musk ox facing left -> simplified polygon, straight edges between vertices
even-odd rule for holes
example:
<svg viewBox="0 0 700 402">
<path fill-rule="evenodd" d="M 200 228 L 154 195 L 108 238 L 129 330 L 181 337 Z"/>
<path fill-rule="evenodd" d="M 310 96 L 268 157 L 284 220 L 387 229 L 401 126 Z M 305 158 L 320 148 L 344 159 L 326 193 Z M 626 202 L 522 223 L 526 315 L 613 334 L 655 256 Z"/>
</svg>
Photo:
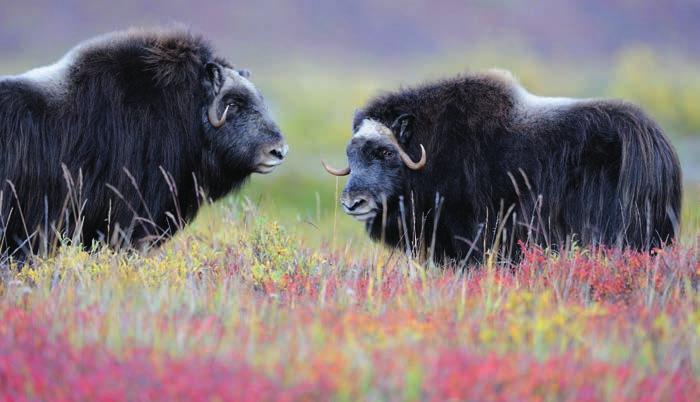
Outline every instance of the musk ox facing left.
<svg viewBox="0 0 700 402">
<path fill-rule="evenodd" d="M 249 79 L 249 72 L 235 69 L 226 60 L 216 57 L 208 43 L 201 38 L 182 31 L 143 31 L 134 30 L 105 36 L 80 44 L 54 65 L 33 70 L 21 75 L 0 77 L 0 236 L 3 250 L 25 254 L 51 245 L 59 235 L 78 236 L 88 245 L 95 239 L 118 244 L 167 237 L 195 215 L 203 195 L 211 199 L 219 198 L 240 186 L 252 172 L 269 173 L 283 161 L 288 149 L 259 92 Z"/>
<path fill-rule="evenodd" d="M 490 249 L 506 257 L 517 255 L 517 240 L 558 248 L 571 244 L 619 246 L 645 250 L 673 241 L 678 229 L 681 205 L 681 172 L 675 151 L 658 125 L 635 106 L 620 101 L 547 98 L 531 95 L 508 72 L 492 71 L 487 73 L 466 75 L 377 97 L 356 114 L 353 124 L 353 136 L 347 148 L 349 167 L 340 169 L 325 167 L 332 175 L 351 175 L 340 200 L 345 211 L 364 223 L 371 237 L 395 246 L 416 247 L 429 252 L 437 261 L 447 258 L 482 257 L 485 250 Z"/>
</svg>

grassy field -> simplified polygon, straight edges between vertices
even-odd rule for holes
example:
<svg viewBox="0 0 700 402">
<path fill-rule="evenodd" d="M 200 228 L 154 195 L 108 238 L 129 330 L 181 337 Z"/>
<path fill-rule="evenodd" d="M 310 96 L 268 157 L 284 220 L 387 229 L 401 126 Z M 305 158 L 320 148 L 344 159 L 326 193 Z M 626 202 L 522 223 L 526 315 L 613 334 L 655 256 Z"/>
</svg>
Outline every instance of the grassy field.
<svg viewBox="0 0 700 402">
<path fill-rule="evenodd" d="M 91 254 L 68 246 L 58 255 L 5 278 L 0 303 L 0 394 L 7 400 L 144 400 L 192 401 L 243 400 L 698 400 L 700 393 L 700 252 L 697 244 L 666 249 L 656 257 L 612 250 L 574 250 L 561 257 L 530 249 L 515 270 L 490 263 L 463 271 L 425 266 L 365 242 L 331 246 L 331 229 L 324 228 L 326 246 L 312 247 L 294 233 L 251 208 L 232 203 L 212 207 L 208 215 L 159 250 L 142 256 L 99 250 Z"/>
<path fill-rule="evenodd" d="M 514 400 L 659 400 L 698 401 L 700 392 L 700 185 L 687 181 L 681 243 L 653 257 L 624 251 L 576 249 L 557 256 L 538 249 L 525 250 L 524 259 L 514 268 L 489 262 L 463 271 L 421 263 L 368 241 L 359 224 L 337 211 L 337 192 L 345 183 L 324 173 L 318 163 L 320 156 L 341 165 L 353 110 L 378 90 L 458 71 L 464 60 L 451 60 L 439 63 L 406 63 L 417 68 L 380 75 L 336 68 L 310 73 L 308 66 L 290 66 L 286 74 L 262 71 L 254 76 L 271 103 L 291 146 L 290 159 L 272 176 L 256 176 L 242 192 L 205 208 L 194 223 L 161 248 L 139 255 L 96 247 L 92 254 L 68 245 L 55 257 L 38 260 L 18 271 L 16 266 L 3 268 L 0 284 L 0 401 L 70 401 L 387 400 Z M 523 55 L 516 63 L 483 53 L 476 68 L 497 65 L 513 69 L 535 93 L 566 96 L 623 95 L 645 105 L 679 141 L 700 129 L 692 96 L 700 96 L 698 78 L 685 66 L 657 73 L 668 61 L 654 58 L 642 49 L 622 54 L 612 70 L 602 73 L 586 66 L 545 65 Z M 659 86 L 644 79 L 656 73 L 661 76 Z"/>
</svg>

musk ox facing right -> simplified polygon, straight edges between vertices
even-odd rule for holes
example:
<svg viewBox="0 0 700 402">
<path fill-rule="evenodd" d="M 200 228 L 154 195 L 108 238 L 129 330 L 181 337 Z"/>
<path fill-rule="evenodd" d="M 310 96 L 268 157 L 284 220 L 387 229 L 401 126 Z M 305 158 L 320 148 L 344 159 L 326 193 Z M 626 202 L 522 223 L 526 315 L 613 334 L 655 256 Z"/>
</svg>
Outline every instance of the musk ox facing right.
<svg viewBox="0 0 700 402">
<path fill-rule="evenodd" d="M 172 234 L 195 215 L 203 199 L 217 199 L 237 188 L 254 172 L 269 173 L 286 158 L 287 146 L 260 93 L 249 79 L 248 71 L 235 69 L 229 62 L 215 55 L 209 44 L 201 38 L 182 31 L 147 31 L 133 30 L 108 35 L 80 44 L 55 65 L 32 70 L 22 75 L 0 77 L 0 248 L 10 253 L 26 254 L 47 249 L 60 237 L 69 236 L 89 245 L 96 239 L 119 245 L 163 239 Z"/>
<path fill-rule="evenodd" d="M 496 252 L 508 256 L 517 249 L 517 240 L 557 248 L 571 244 L 616 246 L 647 250 L 671 242 L 677 234 L 681 205 L 681 172 L 675 151 L 658 125 L 636 106 L 614 100 L 581 100 L 541 97 L 530 94 L 507 72 L 494 70 L 483 74 L 467 75 L 379 96 L 357 113 L 353 123 L 353 136 L 347 148 L 348 168 L 336 169 L 323 164 L 332 175 L 351 175 L 340 199 L 345 212 L 363 222 L 371 237 L 394 246 L 419 247 L 437 260 L 482 257 L 485 250 L 498 246 Z"/>
</svg>

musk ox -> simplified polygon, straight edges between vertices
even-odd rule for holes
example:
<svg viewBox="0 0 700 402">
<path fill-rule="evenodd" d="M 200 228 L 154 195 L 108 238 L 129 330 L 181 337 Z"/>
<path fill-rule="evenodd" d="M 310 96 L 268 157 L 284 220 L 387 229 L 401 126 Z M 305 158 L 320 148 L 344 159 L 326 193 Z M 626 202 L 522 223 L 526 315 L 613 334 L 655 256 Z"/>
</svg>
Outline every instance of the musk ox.
<svg viewBox="0 0 700 402">
<path fill-rule="evenodd" d="M 5 251 L 27 253 L 51 246 L 60 235 L 77 236 L 87 246 L 95 239 L 121 245 L 130 239 L 132 245 L 151 239 L 162 239 L 172 234 L 195 215 L 202 199 L 217 199 L 240 186 L 252 172 L 269 173 L 285 159 L 288 148 L 260 93 L 249 79 L 248 71 L 234 69 L 230 63 L 215 55 L 210 45 L 202 38 L 180 30 L 132 30 L 108 35 L 79 44 L 54 65 L 35 69 L 21 75 L 0 77 L 0 236 Z"/>
<path fill-rule="evenodd" d="M 485 250 L 517 256 L 518 241 L 557 248 L 574 244 L 618 246 L 646 250 L 672 241 L 678 229 L 681 198 L 681 172 L 675 151 L 658 125 L 635 105 L 613 100 L 581 100 L 535 96 L 522 87 L 507 71 L 494 70 L 486 73 L 467 75 L 382 95 L 372 100 L 354 116 L 352 139 L 347 147 L 348 167 L 340 170 L 323 164 L 332 175 L 351 175 L 340 199 L 345 212 L 363 222 L 371 237 L 395 246 L 419 247 L 437 260 L 446 258 L 482 257 Z"/>
</svg>

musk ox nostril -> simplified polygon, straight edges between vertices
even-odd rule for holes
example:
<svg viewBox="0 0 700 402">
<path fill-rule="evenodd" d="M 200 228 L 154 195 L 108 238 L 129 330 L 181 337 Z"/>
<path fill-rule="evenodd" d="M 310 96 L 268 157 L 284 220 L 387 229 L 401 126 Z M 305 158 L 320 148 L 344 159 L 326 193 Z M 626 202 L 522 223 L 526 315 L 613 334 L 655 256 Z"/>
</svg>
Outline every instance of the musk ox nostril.
<svg viewBox="0 0 700 402">
<path fill-rule="evenodd" d="M 283 157 L 281 149 L 272 149 L 270 152 L 270 154 L 278 158 L 278 159 L 282 159 Z"/>
<path fill-rule="evenodd" d="M 351 200 L 343 200 L 342 203 L 345 209 L 349 211 L 353 211 L 367 203 L 367 201 L 366 197 L 359 196 Z"/>
<path fill-rule="evenodd" d="M 278 159 L 282 160 L 286 157 L 289 148 L 287 144 L 283 145 L 276 146 L 272 148 L 268 151 L 270 155 Z"/>
<path fill-rule="evenodd" d="M 352 206 L 352 209 L 355 209 L 359 207 L 360 206 L 364 205 L 366 202 L 366 200 L 364 199 L 357 199 Z"/>
</svg>

